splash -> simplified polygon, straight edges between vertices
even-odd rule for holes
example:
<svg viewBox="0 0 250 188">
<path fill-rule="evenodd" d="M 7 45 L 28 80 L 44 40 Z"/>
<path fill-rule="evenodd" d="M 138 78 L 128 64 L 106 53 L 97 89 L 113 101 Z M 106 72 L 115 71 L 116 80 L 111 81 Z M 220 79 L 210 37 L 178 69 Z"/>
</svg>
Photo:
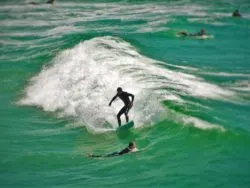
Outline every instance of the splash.
<svg viewBox="0 0 250 188">
<path fill-rule="evenodd" d="M 70 49 L 64 51 L 57 56 L 49 66 L 45 68 L 36 76 L 32 78 L 30 83 L 25 90 L 25 96 L 18 102 L 22 105 L 32 105 L 41 107 L 46 111 L 56 112 L 59 116 L 64 117 L 72 116 L 92 131 L 99 132 L 114 130 L 117 125 L 116 114 L 123 105 L 121 101 L 117 100 L 109 108 L 108 104 L 110 100 L 115 94 L 117 87 L 121 87 L 126 91 L 135 94 L 135 102 L 130 114 L 130 118 L 134 120 L 137 126 L 142 126 L 145 124 L 151 124 L 161 119 L 165 111 L 160 102 L 164 100 L 172 100 L 180 102 L 184 102 L 181 96 L 186 95 L 205 98 L 221 99 L 232 96 L 234 93 L 204 81 L 196 76 L 180 72 L 183 68 L 178 71 L 173 71 L 162 67 L 163 62 L 156 61 L 141 55 L 137 51 L 132 45 L 118 38 L 112 37 L 98 37 L 81 43 Z"/>
</svg>

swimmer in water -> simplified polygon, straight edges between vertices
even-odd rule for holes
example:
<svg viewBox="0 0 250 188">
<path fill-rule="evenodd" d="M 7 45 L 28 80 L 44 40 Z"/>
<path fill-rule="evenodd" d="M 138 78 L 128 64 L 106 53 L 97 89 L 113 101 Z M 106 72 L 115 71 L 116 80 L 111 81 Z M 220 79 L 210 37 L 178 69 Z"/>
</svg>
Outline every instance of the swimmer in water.
<svg viewBox="0 0 250 188">
<path fill-rule="evenodd" d="M 187 36 L 202 36 L 206 35 L 206 31 L 203 29 L 202 29 L 197 33 L 189 33 L 185 31 L 182 31 L 177 33 L 178 35 Z"/>
<path fill-rule="evenodd" d="M 45 3 L 50 4 L 54 4 L 55 0 L 49 0 Z M 29 4 L 34 5 L 38 5 L 40 4 L 35 2 L 31 2 Z"/>
<path fill-rule="evenodd" d="M 233 12 L 232 17 L 241 17 L 241 15 L 238 9 L 237 9 Z"/>
<path fill-rule="evenodd" d="M 136 148 L 136 144 L 134 142 L 130 142 L 128 146 L 119 152 L 114 152 L 109 154 L 103 155 L 99 155 L 89 154 L 88 156 L 93 158 L 104 157 L 112 157 L 119 156 L 130 153 L 136 152 L 139 150 Z"/>
</svg>

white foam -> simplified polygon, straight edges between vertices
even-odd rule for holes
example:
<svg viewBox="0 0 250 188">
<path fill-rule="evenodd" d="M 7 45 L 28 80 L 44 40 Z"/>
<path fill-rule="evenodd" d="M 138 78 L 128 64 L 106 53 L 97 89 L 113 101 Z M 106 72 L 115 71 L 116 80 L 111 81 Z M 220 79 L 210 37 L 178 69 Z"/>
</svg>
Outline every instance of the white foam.
<svg viewBox="0 0 250 188">
<path fill-rule="evenodd" d="M 248 92 L 250 92 L 250 80 L 242 80 L 240 81 L 239 81 L 231 85 L 229 85 L 230 88 L 234 90 Z"/>
<path fill-rule="evenodd" d="M 221 131 L 225 131 L 226 129 L 224 127 L 214 124 L 207 122 L 203 120 L 198 119 L 198 118 L 183 116 L 181 120 L 182 122 L 183 120 L 183 124 L 186 125 L 194 126 L 194 127 L 202 129 L 217 129 Z"/>
<path fill-rule="evenodd" d="M 115 94 L 116 88 L 120 86 L 126 91 L 135 94 L 135 103 L 130 114 L 130 118 L 134 120 L 136 125 L 151 124 L 161 119 L 162 114 L 164 110 L 160 103 L 163 100 L 175 100 L 182 103 L 181 95 L 187 95 L 207 98 L 222 99 L 230 97 L 235 93 L 206 82 L 199 78 L 193 75 L 166 69 L 158 65 L 164 62 L 158 62 L 143 56 L 138 53 L 135 48 L 128 43 L 118 38 L 112 37 L 99 37 L 81 43 L 71 49 L 64 51 L 57 56 L 49 66 L 45 68 L 36 76 L 32 78 L 30 83 L 25 92 L 25 96 L 18 102 L 23 105 L 33 105 L 41 107 L 46 111 L 56 112 L 61 116 L 73 116 L 90 130 L 99 132 L 113 130 L 117 125 L 116 114 L 123 105 L 121 101 L 117 100 L 109 108 L 108 103 Z"/>
<path fill-rule="evenodd" d="M 38 6 L 28 5 L 3 5 L 0 10 L 5 11 L 9 11 L 10 18 L 0 21 L 2 27 L 21 27 L 22 33 L 26 35 L 31 32 L 25 33 L 24 27 L 30 28 L 31 27 L 41 27 L 49 30 L 41 32 L 41 29 L 35 33 L 39 36 L 44 36 L 54 34 L 64 34 L 70 31 L 73 32 L 76 30 L 82 32 L 95 30 L 99 31 L 106 27 L 105 31 L 114 31 L 118 26 L 117 31 L 121 31 L 124 26 L 115 24 L 108 27 L 104 24 L 88 24 L 88 27 L 82 27 L 87 23 L 94 21 L 107 20 L 136 21 L 144 21 L 144 24 L 133 24 L 131 25 L 125 24 L 126 31 L 137 32 L 153 32 L 167 30 L 168 28 L 163 25 L 172 20 L 172 15 L 186 15 L 199 16 L 204 13 L 204 8 L 194 4 L 184 6 L 177 3 L 135 4 L 132 5 L 127 3 L 91 3 L 76 3 L 60 2 L 52 6 L 47 4 L 46 3 Z M 65 20 L 67 20 L 66 26 L 65 24 Z M 73 27 L 73 31 L 69 30 Z"/>
<path fill-rule="evenodd" d="M 230 77 L 250 77 L 250 74 L 244 73 L 234 73 L 220 72 L 202 72 L 202 74 L 207 75 L 219 76 Z"/>
<path fill-rule="evenodd" d="M 185 70 L 192 71 L 197 71 L 200 69 L 188 66 L 172 65 L 173 64 L 163 63 L 166 65 L 170 67 L 173 67 Z"/>
</svg>

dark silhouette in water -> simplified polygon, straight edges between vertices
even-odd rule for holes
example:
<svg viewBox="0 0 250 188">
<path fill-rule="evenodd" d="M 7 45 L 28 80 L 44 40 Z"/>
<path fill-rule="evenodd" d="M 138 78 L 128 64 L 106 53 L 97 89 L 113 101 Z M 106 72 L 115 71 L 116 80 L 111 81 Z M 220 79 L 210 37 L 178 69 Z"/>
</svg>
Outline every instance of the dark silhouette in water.
<svg viewBox="0 0 250 188">
<path fill-rule="evenodd" d="M 134 142 L 130 142 L 128 146 L 119 152 L 115 152 L 110 154 L 102 155 L 98 155 L 90 154 L 87 156 L 95 158 L 102 157 L 113 157 L 123 155 L 129 153 L 138 151 L 137 147 L 136 149 L 136 144 Z"/>
<path fill-rule="evenodd" d="M 54 4 L 55 0 L 49 0 L 45 3 L 50 4 Z M 29 4 L 34 5 L 38 5 L 40 4 L 35 2 L 31 2 Z"/>
<path fill-rule="evenodd" d="M 206 31 L 203 29 L 202 29 L 197 33 L 189 33 L 185 31 L 182 31 L 177 33 L 178 35 L 187 36 L 202 36 L 206 35 Z"/>
<path fill-rule="evenodd" d="M 121 125 L 121 121 L 120 116 L 123 114 L 125 114 L 126 120 L 127 123 L 129 120 L 128 113 L 131 108 L 132 108 L 134 99 L 134 95 L 123 91 L 122 88 L 118 87 L 117 89 L 117 93 L 112 99 L 109 104 L 110 107 L 112 103 L 118 96 L 124 103 L 124 108 L 123 106 L 117 115 L 117 117 L 119 128 Z M 130 101 L 129 97 L 129 95 L 132 99 Z"/>
<path fill-rule="evenodd" d="M 237 9 L 233 12 L 232 16 L 235 17 L 241 17 L 241 15 L 238 9 Z"/>
</svg>

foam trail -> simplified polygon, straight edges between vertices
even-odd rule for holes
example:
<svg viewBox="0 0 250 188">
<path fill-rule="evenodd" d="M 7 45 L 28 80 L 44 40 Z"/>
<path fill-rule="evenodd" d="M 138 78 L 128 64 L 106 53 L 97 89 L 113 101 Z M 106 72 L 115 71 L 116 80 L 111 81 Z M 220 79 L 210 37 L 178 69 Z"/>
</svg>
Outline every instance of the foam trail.
<svg viewBox="0 0 250 188">
<path fill-rule="evenodd" d="M 229 88 L 233 90 L 246 92 L 250 92 L 250 81 L 248 80 L 243 80 L 239 81 L 235 83 L 228 86 Z"/>
<path fill-rule="evenodd" d="M 36 76 L 31 79 L 31 82 L 25 91 L 25 95 L 19 102 L 19 104 L 26 105 L 33 105 L 41 107 L 46 111 L 57 112 L 61 117 L 74 116 L 90 130 L 96 132 L 100 132 L 112 130 L 117 126 L 116 114 L 123 104 L 118 100 L 113 103 L 111 108 L 108 105 L 109 101 L 115 94 L 117 87 L 121 86 L 124 90 L 135 94 L 135 103 L 130 113 L 130 118 L 134 120 L 137 126 L 141 126 L 145 124 L 151 124 L 156 121 L 161 119 L 164 109 L 160 103 L 162 100 L 169 99 L 183 102 L 181 95 L 189 95 L 198 97 L 220 99 L 227 98 L 233 96 L 233 92 L 208 83 L 195 76 L 177 71 L 173 71 L 160 67 L 160 63 L 141 55 L 128 43 L 118 38 L 110 37 L 99 37 L 81 43 L 71 49 L 63 51 L 53 61 L 51 65 L 45 68 Z"/>
<path fill-rule="evenodd" d="M 232 77 L 250 77 L 250 74 L 238 73 L 233 73 L 219 72 L 201 72 L 202 74 L 207 75 L 217 76 Z"/>
<path fill-rule="evenodd" d="M 181 119 L 181 121 L 182 121 L 184 125 L 189 125 L 193 126 L 197 128 L 204 129 L 217 129 L 221 131 L 226 131 L 224 130 L 226 129 L 221 126 L 210 123 L 193 117 L 187 117 L 183 116 Z"/>
</svg>

